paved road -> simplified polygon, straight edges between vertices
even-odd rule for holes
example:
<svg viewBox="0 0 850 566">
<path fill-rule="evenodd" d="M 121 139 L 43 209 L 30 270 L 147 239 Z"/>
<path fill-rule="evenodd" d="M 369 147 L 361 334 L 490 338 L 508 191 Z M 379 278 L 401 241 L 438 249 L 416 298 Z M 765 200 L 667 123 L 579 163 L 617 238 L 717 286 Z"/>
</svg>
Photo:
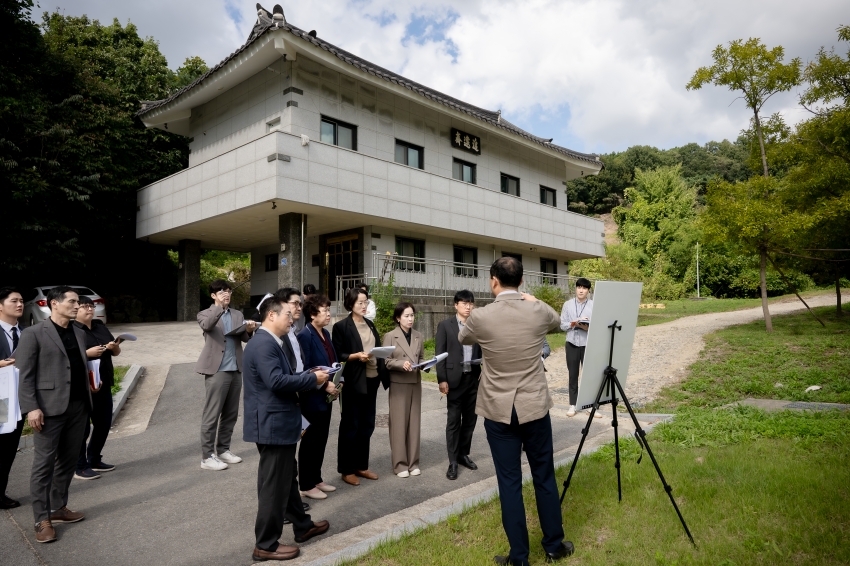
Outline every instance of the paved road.
<svg viewBox="0 0 850 566">
<path fill-rule="evenodd" d="M 1 564 L 53 564 L 89 566 L 95 564 L 149 565 L 250 564 L 256 506 L 256 471 L 259 459 L 254 445 L 241 442 L 242 420 L 237 423 L 232 450 L 246 460 L 221 473 L 200 470 L 199 429 L 203 385 L 190 364 L 172 365 L 146 432 L 108 441 L 104 459 L 118 465 L 117 470 L 92 481 L 73 480 L 69 507 L 87 513 L 87 518 L 78 524 L 57 526 L 59 541 L 42 546 L 34 542 L 28 482 L 32 451 L 20 452 L 12 471 L 8 493 L 23 503 L 0 523 Z M 476 473 L 463 469 L 457 482 L 445 480 L 445 403 L 434 388 L 427 387 L 423 392 L 421 477 L 400 479 L 391 474 L 387 428 L 378 428 L 374 434 L 371 468 L 382 477 L 377 482 L 363 481 L 360 487 L 347 486 L 334 473 L 336 461 L 336 438 L 332 433 L 325 462 L 326 480 L 341 488 L 324 501 L 314 502 L 313 518 L 331 520 L 331 536 L 492 476 L 494 471 L 480 418 L 471 456 L 481 467 Z M 577 443 L 584 419 L 557 419 L 553 419 L 556 452 Z M 303 549 L 304 558 L 324 554 L 310 542 Z M 378 414 L 387 414 L 387 395 L 379 392 Z M 282 540 L 292 542 L 292 530 L 287 526 Z M 336 409 L 332 431 L 339 425 Z"/>
</svg>

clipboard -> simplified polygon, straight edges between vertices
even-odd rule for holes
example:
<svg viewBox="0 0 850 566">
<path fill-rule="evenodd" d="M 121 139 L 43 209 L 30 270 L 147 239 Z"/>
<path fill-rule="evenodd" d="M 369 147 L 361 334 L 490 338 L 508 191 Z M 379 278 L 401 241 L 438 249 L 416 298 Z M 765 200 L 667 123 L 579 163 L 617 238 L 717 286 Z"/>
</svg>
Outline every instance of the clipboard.
<svg viewBox="0 0 850 566">
<path fill-rule="evenodd" d="M 247 322 L 246 322 L 236 328 L 225 334 L 225 336 L 236 336 L 240 335 L 245 332 L 247 326 Z"/>
</svg>

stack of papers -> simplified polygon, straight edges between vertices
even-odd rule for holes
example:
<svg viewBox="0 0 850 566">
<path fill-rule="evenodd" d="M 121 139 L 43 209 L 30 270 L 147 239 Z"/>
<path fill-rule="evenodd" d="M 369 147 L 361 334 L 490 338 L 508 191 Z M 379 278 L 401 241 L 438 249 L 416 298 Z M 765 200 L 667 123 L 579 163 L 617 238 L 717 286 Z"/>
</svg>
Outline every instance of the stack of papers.
<svg viewBox="0 0 850 566">
<path fill-rule="evenodd" d="M 306 371 L 312 372 L 315 371 L 325 371 L 331 376 L 342 370 L 342 365 L 338 363 L 334 363 L 331 367 L 325 366 L 316 366 Z"/>
<path fill-rule="evenodd" d="M 394 351 L 396 347 L 394 346 L 388 346 L 386 347 L 376 347 L 372 349 L 369 353 L 370 356 L 374 356 L 376 358 L 382 359 L 386 358 L 391 355 Z"/>
<path fill-rule="evenodd" d="M 426 371 L 436 366 L 439 362 L 443 360 L 448 356 L 447 352 L 440 354 L 431 359 L 412 366 L 412 370 L 418 369 Z"/>
<path fill-rule="evenodd" d="M 100 373 L 100 359 L 87 361 L 87 368 L 90 388 L 93 393 L 99 390 L 102 384 Z"/>
<path fill-rule="evenodd" d="M 21 418 L 18 395 L 19 370 L 15 367 L 11 365 L 0 369 L 0 434 L 13 433 L 16 429 L 17 423 Z"/>
</svg>

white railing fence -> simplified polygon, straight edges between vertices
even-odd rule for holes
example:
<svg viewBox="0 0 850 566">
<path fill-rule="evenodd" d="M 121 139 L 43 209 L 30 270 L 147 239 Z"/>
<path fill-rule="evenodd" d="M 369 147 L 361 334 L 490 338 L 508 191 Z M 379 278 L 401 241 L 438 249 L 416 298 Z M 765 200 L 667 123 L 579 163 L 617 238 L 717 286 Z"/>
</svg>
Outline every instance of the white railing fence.
<svg viewBox="0 0 850 566">
<path fill-rule="evenodd" d="M 404 297 L 420 299 L 429 299 L 449 305 L 457 291 L 466 289 L 474 293 L 477 299 L 490 300 L 489 270 L 491 265 L 458 263 L 453 261 L 385 254 L 373 253 L 370 262 L 367 255 L 365 265 L 368 271 L 364 273 L 336 277 L 336 290 L 337 304 L 341 305 L 347 291 L 364 283 L 372 287 L 376 282 L 387 283 L 392 275 L 395 285 Z M 522 290 L 526 290 L 546 284 L 561 288 L 569 298 L 574 292 L 574 283 L 578 277 L 561 274 L 555 274 L 524 270 Z M 342 313 L 341 306 L 336 310 Z"/>
</svg>

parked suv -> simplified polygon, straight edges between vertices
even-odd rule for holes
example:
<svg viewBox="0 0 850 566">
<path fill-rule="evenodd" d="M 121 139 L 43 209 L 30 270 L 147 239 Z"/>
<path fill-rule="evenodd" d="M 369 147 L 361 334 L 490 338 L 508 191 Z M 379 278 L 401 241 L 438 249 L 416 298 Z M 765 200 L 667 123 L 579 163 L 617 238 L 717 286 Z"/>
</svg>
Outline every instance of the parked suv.
<svg viewBox="0 0 850 566">
<path fill-rule="evenodd" d="M 50 317 L 50 309 L 47 303 L 46 296 L 49 290 L 57 285 L 44 286 L 37 287 L 24 292 L 24 311 L 22 320 L 27 326 L 31 326 Z M 95 312 L 94 317 L 106 323 L 107 322 L 105 306 L 105 301 L 99 295 L 89 288 L 75 285 L 70 285 L 73 291 L 79 295 L 91 298 L 95 305 Z"/>
</svg>

